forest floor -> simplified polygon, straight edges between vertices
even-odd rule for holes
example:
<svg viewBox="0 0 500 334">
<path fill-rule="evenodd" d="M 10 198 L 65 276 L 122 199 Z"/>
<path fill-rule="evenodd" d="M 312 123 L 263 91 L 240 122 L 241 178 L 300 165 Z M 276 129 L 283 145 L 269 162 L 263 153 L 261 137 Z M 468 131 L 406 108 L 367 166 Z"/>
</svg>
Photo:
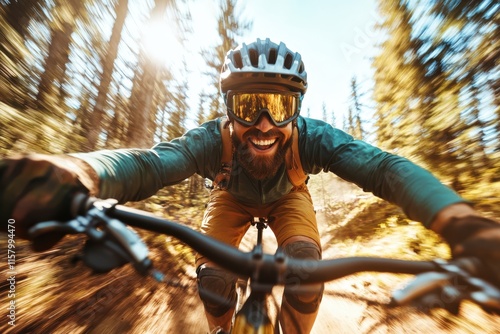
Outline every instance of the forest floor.
<svg viewBox="0 0 500 334">
<path fill-rule="evenodd" d="M 7 298 L 9 288 L 5 256 L 0 266 L 4 278 L 0 282 L 1 307 L 0 333 L 208 333 L 202 305 L 197 295 L 194 269 L 192 265 L 193 253 L 186 247 L 162 236 L 142 234 L 150 247 L 152 260 L 171 280 L 171 284 L 160 284 L 150 278 L 139 277 L 128 265 L 105 275 L 93 275 L 82 264 L 69 261 L 78 253 L 83 241 L 80 237 L 67 237 L 52 250 L 42 253 L 33 253 L 26 242 L 18 240 L 16 246 L 16 284 L 15 299 Z M 399 209 L 365 194 L 346 183 L 324 175 L 313 178 L 310 189 L 317 206 L 318 225 L 321 235 L 325 258 L 365 255 L 410 259 L 428 259 L 448 256 L 448 248 L 440 239 L 416 223 L 407 220 Z M 440 309 L 427 312 L 412 307 L 386 308 L 391 292 L 407 284 L 412 276 L 388 274 L 364 273 L 327 283 L 319 314 L 312 333 L 496 333 L 500 327 L 500 316 L 489 315 L 474 305 L 467 303 L 462 304 L 460 315 L 455 316 Z M 185 223 L 199 220 L 200 213 L 187 212 L 178 207 L 161 208 L 171 216 Z M 15 326 L 9 325 L 7 314 L 10 300 L 15 300 Z M 271 252 L 275 249 L 274 237 L 266 229 L 265 238 L 266 251 Z M 255 232 L 251 228 L 241 248 L 251 247 Z M 274 293 L 278 304 L 281 291 L 278 287 Z M 153 203 L 154 211 L 160 209 L 162 204 Z M 6 244 L 3 234 L 2 245 Z"/>
</svg>

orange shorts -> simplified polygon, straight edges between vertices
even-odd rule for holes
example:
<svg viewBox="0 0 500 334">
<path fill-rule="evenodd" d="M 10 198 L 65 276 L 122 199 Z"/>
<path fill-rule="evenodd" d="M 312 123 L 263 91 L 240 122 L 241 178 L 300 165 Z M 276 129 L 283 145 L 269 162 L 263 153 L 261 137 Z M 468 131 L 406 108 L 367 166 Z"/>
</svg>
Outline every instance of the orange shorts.
<svg viewBox="0 0 500 334">
<path fill-rule="evenodd" d="M 249 227 L 253 217 L 271 217 L 275 218 L 268 224 L 276 237 L 279 247 L 289 238 L 293 236 L 305 236 L 314 240 L 321 250 L 321 245 L 314 208 L 311 197 L 306 187 L 300 188 L 292 191 L 274 203 L 260 206 L 250 206 L 237 201 L 229 192 L 222 190 L 212 190 L 200 230 L 205 234 L 237 248 Z M 198 253 L 195 260 L 197 266 L 209 261 Z"/>
</svg>

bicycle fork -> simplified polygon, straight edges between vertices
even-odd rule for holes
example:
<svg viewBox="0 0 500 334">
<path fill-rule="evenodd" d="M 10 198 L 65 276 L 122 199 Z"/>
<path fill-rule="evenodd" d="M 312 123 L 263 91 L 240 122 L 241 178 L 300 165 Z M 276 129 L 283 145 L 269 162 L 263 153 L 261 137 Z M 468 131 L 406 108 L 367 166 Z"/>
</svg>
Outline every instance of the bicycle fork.
<svg viewBox="0 0 500 334">
<path fill-rule="evenodd" d="M 259 334 L 270 333 L 274 333 L 274 328 L 268 314 L 266 299 L 267 295 L 271 293 L 272 287 L 263 285 L 251 284 L 251 290 L 252 292 L 236 316 L 232 333 Z"/>
</svg>

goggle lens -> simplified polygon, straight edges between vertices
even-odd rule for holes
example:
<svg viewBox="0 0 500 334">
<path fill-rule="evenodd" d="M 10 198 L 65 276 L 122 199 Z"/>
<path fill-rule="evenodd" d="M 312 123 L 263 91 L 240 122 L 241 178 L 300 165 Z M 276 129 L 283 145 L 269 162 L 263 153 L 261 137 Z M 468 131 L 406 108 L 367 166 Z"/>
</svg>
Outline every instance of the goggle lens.
<svg viewBox="0 0 500 334">
<path fill-rule="evenodd" d="M 227 105 L 229 113 L 237 119 L 241 123 L 248 126 L 254 125 L 263 112 L 267 112 L 271 117 L 276 126 L 283 126 L 296 118 L 299 114 L 301 93 L 297 92 L 233 92 L 229 91 L 227 98 Z"/>
</svg>

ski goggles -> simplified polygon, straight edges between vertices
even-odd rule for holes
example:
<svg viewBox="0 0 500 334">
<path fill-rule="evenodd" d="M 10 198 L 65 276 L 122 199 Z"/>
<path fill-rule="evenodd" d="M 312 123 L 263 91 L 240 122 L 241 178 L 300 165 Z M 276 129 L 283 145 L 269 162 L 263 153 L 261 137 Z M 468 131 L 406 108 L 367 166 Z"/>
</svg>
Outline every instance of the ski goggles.
<svg viewBox="0 0 500 334">
<path fill-rule="evenodd" d="M 240 123 L 247 126 L 253 126 L 264 112 L 268 113 L 275 126 L 279 127 L 284 126 L 298 117 L 300 109 L 302 94 L 299 92 L 281 92 L 259 91 L 250 91 L 228 91 L 226 101 L 228 113 Z"/>
</svg>

